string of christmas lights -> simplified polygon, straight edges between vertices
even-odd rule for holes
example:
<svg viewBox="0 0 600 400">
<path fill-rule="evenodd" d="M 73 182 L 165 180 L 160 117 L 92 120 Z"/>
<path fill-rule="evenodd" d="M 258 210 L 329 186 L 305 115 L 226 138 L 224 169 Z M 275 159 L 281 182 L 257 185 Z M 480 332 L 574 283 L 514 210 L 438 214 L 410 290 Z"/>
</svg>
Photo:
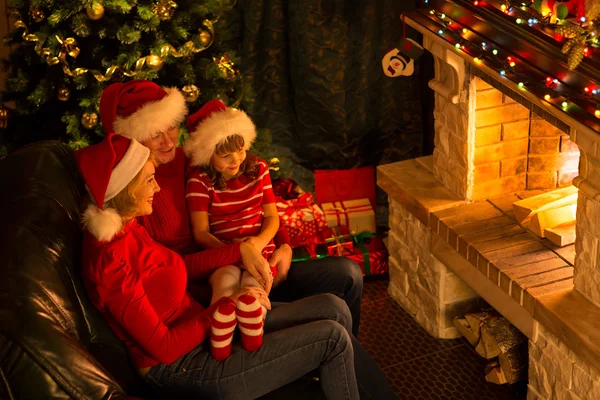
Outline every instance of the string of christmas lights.
<svg viewBox="0 0 600 400">
<path fill-rule="evenodd" d="M 586 86 L 581 93 L 570 88 L 556 77 L 548 76 L 524 60 L 513 54 L 509 53 L 495 43 L 487 43 L 474 31 L 446 15 L 435 10 L 430 10 L 428 17 L 439 27 L 437 34 L 453 45 L 457 51 L 462 51 L 471 57 L 475 63 L 483 63 L 488 67 L 498 72 L 500 76 L 515 83 L 520 90 L 527 90 L 539 98 L 543 98 L 547 103 L 565 112 L 574 114 L 589 113 L 600 119 L 600 102 L 594 97 L 600 93 L 600 87 L 594 81 Z M 479 44 L 472 42 L 477 39 Z"/>
</svg>

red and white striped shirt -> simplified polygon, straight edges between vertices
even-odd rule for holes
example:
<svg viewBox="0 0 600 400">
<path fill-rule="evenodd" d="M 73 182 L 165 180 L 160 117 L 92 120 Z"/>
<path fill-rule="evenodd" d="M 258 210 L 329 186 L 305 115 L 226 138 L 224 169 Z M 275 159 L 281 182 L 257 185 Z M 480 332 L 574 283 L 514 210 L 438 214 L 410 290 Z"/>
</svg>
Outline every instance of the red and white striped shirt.
<svg viewBox="0 0 600 400">
<path fill-rule="evenodd" d="M 258 235 L 261 230 L 264 217 L 263 205 L 275 203 L 275 197 L 272 190 L 272 186 L 268 167 L 265 161 L 255 158 L 259 165 L 258 177 L 254 181 L 244 174 L 237 178 L 226 182 L 226 188 L 222 190 L 215 188 L 208 175 L 199 168 L 192 169 L 187 182 L 186 195 L 189 212 L 208 212 L 211 233 L 225 243 L 230 243 L 235 239 Z M 268 259 L 276 248 L 272 239 L 263 251 L 263 256 Z"/>
</svg>

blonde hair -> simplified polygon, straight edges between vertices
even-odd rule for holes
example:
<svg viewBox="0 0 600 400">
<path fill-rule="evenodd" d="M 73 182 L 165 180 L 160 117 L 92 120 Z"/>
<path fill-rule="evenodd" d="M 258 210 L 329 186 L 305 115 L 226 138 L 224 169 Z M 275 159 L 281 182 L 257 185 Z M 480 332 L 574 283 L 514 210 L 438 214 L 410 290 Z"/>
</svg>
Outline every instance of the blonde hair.
<svg viewBox="0 0 600 400">
<path fill-rule="evenodd" d="M 134 193 L 142 184 L 141 175 L 143 170 L 140 170 L 127 186 L 113 198 L 109 200 L 105 203 L 104 208 L 114 208 L 120 216 L 124 218 L 133 218 L 140 209 L 139 204 L 140 200 L 135 197 Z M 155 167 L 157 166 L 156 157 L 151 152 L 148 159 Z"/>
<path fill-rule="evenodd" d="M 237 133 L 229 136 L 217 143 L 213 154 L 221 155 L 222 154 L 237 152 L 243 149 L 245 145 L 245 141 L 243 136 Z M 254 157 L 247 157 L 240 166 L 239 171 L 236 178 L 244 174 L 254 181 L 258 177 L 259 165 Z M 223 191 L 226 187 L 226 181 L 222 174 L 212 167 L 212 162 L 204 170 L 207 174 L 216 188 Z"/>
</svg>

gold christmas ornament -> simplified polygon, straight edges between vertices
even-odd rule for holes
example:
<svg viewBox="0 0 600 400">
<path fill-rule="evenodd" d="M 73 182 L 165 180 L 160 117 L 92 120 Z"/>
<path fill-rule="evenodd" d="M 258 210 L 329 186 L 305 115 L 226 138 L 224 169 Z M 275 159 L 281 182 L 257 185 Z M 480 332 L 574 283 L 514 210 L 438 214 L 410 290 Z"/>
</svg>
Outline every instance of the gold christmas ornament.
<svg viewBox="0 0 600 400">
<path fill-rule="evenodd" d="M 87 129 L 91 129 L 95 127 L 97 125 L 98 121 L 98 116 L 96 113 L 92 112 L 85 112 L 87 113 L 83 113 L 81 120 L 82 126 Z"/>
<path fill-rule="evenodd" d="M 8 125 L 9 113 L 9 109 L 3 105 L 0 105 L 0 129 L 6 129 Z"/>
<path fill-rule="evenodd" d="M 225 54 L 219 59 L 213 56 L 213 60 L 217 65 L 221 72 L 223 77 L 228 80 L 232 79 L 235 75 L 236 71 L 235 71 L 233 63 L 227 54 Z"/>
<path fill-rule="evenodd" d="M 184 95 L 186 101 L 189 102 L 195 102 L 200 94 L 200 90 L 197 86 L 192 84 L 193 85 L 187 85 L 182 88 L 182 92 Z"/>
<path fill-rule="evenodd" d="M 211 33 L 210 32 L 205 30 L 201 30 L 199 34 L 199 40 L 202 46 L 206 48 L 207 47 L 209 47 L 212 42 L 213 38 Z"/>
<path fill-rule="evenodd" d="M 151 69 L 156 71 L 161 69 L 164 63 L 163 59 L 159 56 L 155 55 L 148 55 L 150 56 L 146 56 L 146 65 Z"/>
<path fill-rule="evenodd" d="M 37 7 L 31 7 L 29 13 L 34 22 L 38 23 L 42 22 L 45 18 L 45 14 Z"/>
<path fill-rule="evenodd" d="M 269 161 L 269 170 L 278 171 L 280 170 L 280 160 L 276 157 L 272 157 Z"/>
<path fill-rule="evenodd" d="M 64 87 L 60 88 L 59 89 L 57 95 L 58 100 L 63 101 L 68 101 L 70 97 L 70 91 L 68 88 Z"/>
<path fill-rule="evenodd" d="M 158 2 L 153 4 L 152 11 L 161 21 L 169 20 L 173 17 L 175 10 L 178 6 L 174 1 L 170 0 L 159 0 Z"/>
<path fill-rule="evenodd" d="M 86 11 L 87 16 L 92 20 L 97 20 L 101 19 L 104 15 L 105 10 L 102 4 L 98 3 L 99 2 L 94 2 L 92 6 L 87 8 Z"/>
</svg>

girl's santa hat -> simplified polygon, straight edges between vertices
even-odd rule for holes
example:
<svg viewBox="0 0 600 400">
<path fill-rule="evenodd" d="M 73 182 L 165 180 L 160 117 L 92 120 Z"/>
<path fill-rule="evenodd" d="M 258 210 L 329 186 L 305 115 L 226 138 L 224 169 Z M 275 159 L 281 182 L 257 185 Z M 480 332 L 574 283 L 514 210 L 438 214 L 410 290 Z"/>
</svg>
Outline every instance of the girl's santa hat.
<svg viewBox="0 0 600 400">
<path fill-rule="evenodd" d="M 236 134 L 241 135 L 244 139 L 245 143 L 244 150 L 249 150 L 256 137 L 256 129 L 254 124 L 245 112 L 232 108 L 227 108 L 224 103 L 219 100 L 212 100 L 207 103 L 195 113 L 189 116 L 186 121 L 187 129 L 189 133 L 189 137 L 185 142 L 183 148 L 192 166 L 206 166 L 210 164 L 211 158 L 215 151 L 218 144 L 229 136 Z"/>
<path fill-rule="evenodd" d="M 100 103 L 100 116 L 105 134 L 113 132 L 142 142 L 183 122 L 187 113 L 187 108 L 184 96 L 175 88 L 163 88 L 152 82 L 145 80 L 135 80 L 124 83 L 113 83 L 102 92 Z"/>
<path fill-rule="evenodd" d="M 82 221 L 85 227 L 100 241 L 109 241 L 123 229 L 123 220 L 120 214 L 114 209 L 105 207 L 105 203 L 121 192 L 138 174 L 149 159 L 150 150 L 135 140 L 111 133 L 100 143 L 84 148 L 75 152 L 75 156 L 78 164 L 79 170 L 86 184 L 86 188 L 95 204 L 90 204 L 82 215 Z"/>
</svg>

